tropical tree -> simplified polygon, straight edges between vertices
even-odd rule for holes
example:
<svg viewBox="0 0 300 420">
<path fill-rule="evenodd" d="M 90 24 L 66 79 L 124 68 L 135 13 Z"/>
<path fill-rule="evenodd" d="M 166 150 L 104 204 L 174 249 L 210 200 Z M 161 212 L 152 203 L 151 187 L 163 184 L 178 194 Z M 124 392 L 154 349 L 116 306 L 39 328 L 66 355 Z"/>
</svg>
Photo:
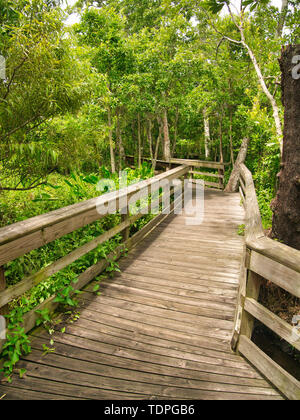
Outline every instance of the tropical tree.
<svg viewBox="0 0 300 420">
<path fill-rule="evenodd" d="M 65 38 L 65 32 L 63 24 L 63 11 L 53 2 L 44 2 L 40 0 L 14 2 L 13 8 L 7 3 L 8 10 L 2 16 L 1 51 L 6 60 L 6 79 L 0 82 L 0 190 L 11 189 L 30 189 L 41 183 L 41 179 L 55 167 L 57 155 L 54 148 L 50 147 L 50 143 L 33 136 L 39 126 L 47 123 L 52 117 L 58 114 L 75 111 L 81 103 L 82 98 L 86 89 L 86 83 L 82 83 L 82 79 L 86 73 L 86 63 L 78 61 L 70 39 Z"/>
</svg>

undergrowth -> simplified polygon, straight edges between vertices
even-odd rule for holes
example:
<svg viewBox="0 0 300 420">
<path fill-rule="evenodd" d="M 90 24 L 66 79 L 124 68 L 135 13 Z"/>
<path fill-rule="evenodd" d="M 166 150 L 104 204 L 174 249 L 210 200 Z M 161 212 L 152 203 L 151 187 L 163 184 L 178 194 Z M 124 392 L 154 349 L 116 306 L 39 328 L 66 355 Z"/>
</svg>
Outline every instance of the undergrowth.
<svg viewBox="0 0 300 420">
<path fill-rule="evenodd" d="M 118 265 L 114 259 L 109 259 L 108 255 L 118 247 L 122 241 L 122 236 L 119 234 L 74 262 L 64 269 L 45 280 L 9 304 L 9 315 L 6 315 L 7 321 L 7 338 L 0 357 L 4 360 L 2 371 L 7 381 L 11 381 L 11 376 L 17 363 L 22 355 L 26 355 L 31 351 L 29 339 L 23 327 L 24 315 L 35 308 L 53 295 L 57 295 L 54 301 L 67 308 L 76 308 L 78 292 L 76 286 L 78 276 L 101 259 L 107 259 L 108 263 L 107 272 L 118 271 Z M 100 192 L 97 188 L 99 181 L 104 178 L 114 181 L 115 187 L 119 189 L 119 179 L 117 175 L 112 175 L 103 167 L 99 174 L 71 174 L 68 178 L 54 173 L 50 176 L 46 185 L 40 187 L 32 192 L 8 192 L 1 195 L 0 222 L 0 227 L 23 220 L 85 200 L 98 196 L 103 193 L 108 192 L 108 187 Z M 30 275 L 37 272 L 120 223 L 120 214 L 113 214 L 67 235 L 49 244 L 31 252 L 5 265 L 5 275 L 8 286 L 14 285 Z M 144 164 L 140 170 L 127 169 L 127 183 L 134 183 L 154 175 L 148 164 Z M 131 226 L 131 233 L 136 233 L 154 216 L 146 215 Z M 37 325 L 47 325 L 51 319 L 47 309 L 37 312 L 38 318 Z"/>
</svg>

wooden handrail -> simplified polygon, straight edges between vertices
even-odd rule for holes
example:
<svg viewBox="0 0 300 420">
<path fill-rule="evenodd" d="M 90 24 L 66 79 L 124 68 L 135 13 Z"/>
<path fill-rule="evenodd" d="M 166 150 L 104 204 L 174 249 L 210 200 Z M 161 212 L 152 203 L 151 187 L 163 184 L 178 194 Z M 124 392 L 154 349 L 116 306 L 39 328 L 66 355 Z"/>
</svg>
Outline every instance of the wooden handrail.
<svg viewBox="0 0 300 420">
<path fill-rule="evenodd" d="M 160 174 L 152 178 L 140 182 L 120 190 L 111 192 L 98 197 L 57 210 L 16 223 L 0 229 L 0 266 L 29 252 L 53 241 L 63 236 L 87 225 L 106 216 L 101 216 L 97 210 L 101 206 L 105 206 L 116 201 L 117 210 L 119 210 L 119 203 L 126 197 L 128 199 L 143 188 L 149 188 L 163 180 L 171 181 L 184 175 L 188 172 L 189 168 L 183 165 L 164 173 Z"/>
<path fill-rule="evenodd" d="M 169 171 L 114 192 L 108 193 L 99 197 L 20 222 L 0 229 L 0 266 L 30 251 L 35 249 L 106 216 L 98 213 L 97 207 L 116 202 L 116 211 L 121 210 L 124 203 L 123 199 L 127 197 L 127 203 L 134 194 L 140 191 L 148 191 L 150 195 L 161 188 L 160 182 L 166 180 L 171 181 L 186 175 L 189 171 L 189 166 L 182 165 Z M 0 308 L 16 298 L 22 295 L 33 287 L 69 265 L 117 234 L 127 231 L 123 237 L 123 243 L 105 259 L 101 260 L 93 266 L 89 268 L 79 276 L 76 286 L 79 290 L 103 271 L 107 267 L 109 258 L 119 258 L 125 249 L 129 249 L 140 241 L 158 224 L 168 216 L 183 199 L 182 194 L 171 204 L 134 235 L 129 238 L 129 227 L 144 215 L 143 209 L 137 214 L 131 216 L 127 214 L 122 217 L 121 223 L 89 242 L 36 273 L 26 278 L 14 286 L 9 287 L 0 292 Z M 55 295 L 51 297 L 26 314 L 24 318 L 24 327 L 26 333 L 34 327 L 38 316 L 36 311 L 47 308 L 52 312 L 58 305 L 55 301 Z M 170 191 L 170 196 L 175 193 L 176 188 L 172 187 Z M 4 343 L 0 342 L 0 351 Z"/>
<path fill-rule="evenodd" d="M 251 172 L 248 169 L 243 163 L 240 167 L 240 173 L 243 178 L 245 182 L 244 189 L 244 193 L 246 200 L 245 204 L 246 222 L 245 236 L 247 241 L 264 237 L 264 233 L 263 229 L 261 216 L 258 203 L 253 180 Z"/>
<path fill-rule="evenodd" d="M 167 160 L 162 160 L 160 159 L 156 160 L 156 163 L 166 165 L 187 165 L 195 167 L 199 167 L 215 169 L 223 168 L 230 165 L 230 163 L 224 162 L 226 163 L 221 162 L 209 161 L 204 161 L 192 159 L 183 159 L 171 158 L 170 160 L 166 161 Z M 133 160 L 136 158 L 133 156 L 127 155 L 126 158 L 128 160 Z M 147 161 L 151 162 L 151 158 L 142 157 L 142 161 Z"/>
<path fill-rule="evenodd" d="M 280 337 L 296 348 L 300 349 L 300 337 L 295 336 L 293 327 L 263 306 L 258 301 L 262 278 L 272 282 L 295 296 L 300 297 L 300 252 L 265 236 L 252 174 L 243 163 L 240 167 L 240 193 L 245 209 L 246 216 L 245 235 L 245 253 L 240 282 L 238 299 L 232 343 L 232 348 L 242 354 L 288 398 L 298 400 L 300 399 L 300 382 L 287 372 L 262 351 L 256 344 L 251 341 L 255 319 L 260 321 Z"/>
<path fill-rule="evenodd" d="M 196 182 L 193 179 L 193 175 L 197 175 L 201 177 L 217 178 L 219 182 L 215 182 L 204 180 L 205 187 L 211 187 L 217 189 L 224 190 L 224 179 L 225 167 L 229 163 L 216 162 L 204 161 L 188 159 L 171 159 L 168 161 L 160 160 L 156 160 L 156 164 L 159 164 L 164 167 L 169 168 L 173 166 L 186 165 L 190 167 L 189 175 L 192 182 Z M 218 173 L 215 173 L 195 171 L 194 169 L 213 169 L 218 171 Z M 134 161 L 134 156 L 126 156 L 126 159 L 129 160 Z M 151 158 L 142 158 L 142 161 L 151 161 Z"/>
</svg>

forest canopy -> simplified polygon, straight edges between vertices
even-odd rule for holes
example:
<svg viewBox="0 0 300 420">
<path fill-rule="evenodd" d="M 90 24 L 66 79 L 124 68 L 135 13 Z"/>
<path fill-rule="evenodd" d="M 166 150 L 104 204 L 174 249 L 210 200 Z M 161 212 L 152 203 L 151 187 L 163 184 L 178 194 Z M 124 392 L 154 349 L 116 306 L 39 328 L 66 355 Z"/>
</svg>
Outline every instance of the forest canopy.
<svg viewBox="0 0 300 420">
<path fill-rule="evenodd" d="M 134 155 L 139 165 L 143 156 L 151 158 L 154 166 L 158 158 L 169 159 L 173 157 L 207 159 L 235 163 L 243 138 L 250 137 L 250 143 L 246 163 L 254 175 L 262 211 L 269 221 L 271 216 L 270 203 L 276 191 L 282 145 L 283 108 L 281 102 L 279 57 L 282 45 L 297 43 L 299 39 L 300 1 L 294 1 L 245 1 L 208 0 L 204 1 L 184 0 L 118 0 L 78 1 L 69 6 L 64 1 L 26 0 L 0 0 L 0 53 L 6 60 L 6 78 L 0 81 L 0 190 L 31 190 L 47 181 L 47 176 L 54 172 L 65 174 L 73 172 L 91 173 L 104 166 L 115 172 L 125 166 L 125 155 Z M 66 25 L 67 16 L 76 13 L 79 22 L 71 26 Z"/>
</svg>

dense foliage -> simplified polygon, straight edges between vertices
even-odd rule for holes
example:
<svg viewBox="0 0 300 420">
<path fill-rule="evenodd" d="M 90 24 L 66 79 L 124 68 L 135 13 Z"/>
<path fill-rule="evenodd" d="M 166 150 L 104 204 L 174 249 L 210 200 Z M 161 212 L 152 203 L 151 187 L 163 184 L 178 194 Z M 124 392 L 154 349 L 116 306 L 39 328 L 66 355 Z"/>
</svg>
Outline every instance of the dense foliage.
<svg viewBox="0 0 300 420">
<path fill-rule="evenodd" d="M 94 182 L 104 174 L 117 180 L 116 172 L 125 166 L 125 155 L 134 155 L 139 167 L 143 155 L 151 157 L 154 169 L 156 159 L 172 157 L 207 159 L 234 163 L 244 136 L 251 138 L 246 164 L 254 175 L 265 228 L 271 227 L 272 214 L 270 203 L 276 192 L 282 142 L 281 129 L 283 110 L 281 103 L 279 57 L 282 44 L 299 42 L 300 0 L 282 1 L 282 8 L 277 7 L 270 1 L 243 0 L 239 9 L 226 0 L 113 0 L 99 1 L 80 0 L 72 8 L 66 8 L 64 2 L 56 0 L 0 0 L 0 54 L 6 58 L 6 78 L 0 82 L 0 227 L 98 195 Z M 19 325 L 18 334 L 11 336 L 4 348 L 6 374 L 10 374 L 21 352 L 30 350 L 21 326 L 22 315 L 56 292 L 61 301 L 71 305 L 70 293 L 76 286 L 72 283 L 78 274 L 117 245 L 121 237 L 116 237 L 40 285 L 12 304 L 11 321 L 12 329 Z M 5 266 L 8 285 L 16 284 L 21 278 L 42 268 L 116 224 L 120 216 L 116 215 L 91 225 L 54 242 Z M 129 181 L 150 176 L 153 170 L 144 167 L 129 173 Z M 79 15 L 79 22 L 69 28 L 65 23 L 68 13 L 75 13 Z"/>
</svg>

